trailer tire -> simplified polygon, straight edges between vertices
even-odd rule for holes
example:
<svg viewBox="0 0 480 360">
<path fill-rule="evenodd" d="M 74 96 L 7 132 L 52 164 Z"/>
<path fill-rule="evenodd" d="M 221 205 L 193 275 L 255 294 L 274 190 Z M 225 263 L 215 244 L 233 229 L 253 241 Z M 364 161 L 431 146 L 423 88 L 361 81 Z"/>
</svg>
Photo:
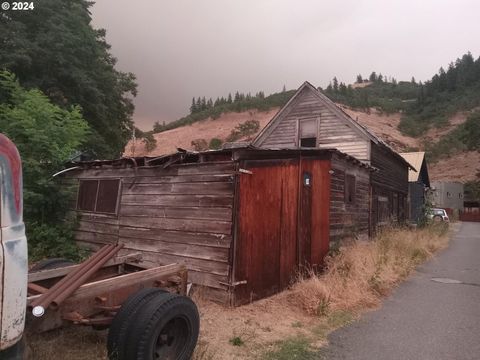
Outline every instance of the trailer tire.
<svg viewBox="0 0 480 360">
<path fill-rule="evenodd" d="M 197 343 L 199 332 L 199 315 L 198 310 L 194 302 L 189 297 L 172 294 L 160 294 L 155 297 L 144 307 L 139 310 L 136 317 L 136 321 L 131 323 L 129 331 L 129 341 L 126 354 L 128 359 L 143 360 L 166 359 L 189 360 L 191 357 Z"/>
<path fill-rule="evenodd" d="M 54 269 L 75 265 L 75 262 L 72 261 L 64 258 L 48 258 L 42 260 L 38 262 L 30 268 L 30 272 L 36 272 L 38 271 Z"/>
<path fill-rule="evenodd" d="M 134 316 L 140 308 L 141 308 L 154 297 L 159 294 L 167 293 L 167 291 L 159 288 L 145 288 L 131 295 L 124 302 L 112 321 L 108 334 L 107 341 L 107 348 L 109 359 L 114 360 L 128 359 L 125 356 L 124 346 L 129 325 L 133 320 Z"/>
</svg>

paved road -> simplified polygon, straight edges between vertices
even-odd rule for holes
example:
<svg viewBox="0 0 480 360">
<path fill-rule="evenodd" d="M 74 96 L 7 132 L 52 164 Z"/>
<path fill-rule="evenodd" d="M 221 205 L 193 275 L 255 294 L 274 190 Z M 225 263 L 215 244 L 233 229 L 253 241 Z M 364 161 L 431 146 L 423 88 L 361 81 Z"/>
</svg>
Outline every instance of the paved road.
<svg viewBox="0 0 480 360">
<path fill-rule="evenodd" d="M 330 345 L 323 354 L 324 358 L 331 360 L 347 359 L 364 360 L 398 360 L 453 360 L 480 359 L 480 223 L 462 223 L 448 248 L 432 260 L 420 267 L 415 275 L 403 284 L 387 299 L 379 310 L 365 314 L 359 321 L 332 333 L 329 337 Z M 432 281 L 432 278 L 443 278 L 461 281 L 462 283 L 443 283 Z"/>
</svg>

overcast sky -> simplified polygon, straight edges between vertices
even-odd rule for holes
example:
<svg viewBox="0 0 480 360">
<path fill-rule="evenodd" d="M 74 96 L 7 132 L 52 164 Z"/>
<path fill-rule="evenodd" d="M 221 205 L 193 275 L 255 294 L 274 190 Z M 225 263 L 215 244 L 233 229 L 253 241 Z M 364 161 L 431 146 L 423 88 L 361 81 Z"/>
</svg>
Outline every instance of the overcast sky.
<svg viewBox="0 0 480 360">
<path fill-rule="evenodd" d="M 107 40 L 112 46 L 112 52 L 118 59 L 118 69 L 135 73 L 139 84 L 134 120 L 140 128 L 149 130 L 155 121 L 168 122 L 187 114 L 193 96 L 218 97 L 237 91 L 254 93 L 261 90 L 268 94 L 282 90 L 283 84 L 289 89 L 298 88 L 306 79 L 316 86 L 325 87 L 333 76 L 347 83 L 353 82 L 358 73 L 367 76 L 373 70 L 400 80 L 410 80 L 413 75 L 418 80 L 428 80 L 437 70 L 468 51 L 478 58 L 480 51 L 480 29 L 478 17 L 480 13 L 480 0 L 350 0 L 338 1 L 304 0 L 154 0 L 97 0 L 92 10 L 94 27 L 107 29 Z"/>
</svg>

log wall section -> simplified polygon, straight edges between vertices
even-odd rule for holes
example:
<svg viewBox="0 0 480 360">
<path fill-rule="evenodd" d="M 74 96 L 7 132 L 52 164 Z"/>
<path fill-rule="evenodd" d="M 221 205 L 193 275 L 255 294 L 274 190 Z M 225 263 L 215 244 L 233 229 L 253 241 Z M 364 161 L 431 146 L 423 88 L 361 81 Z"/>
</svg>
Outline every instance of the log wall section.
<svg viewBox="0 0 480 360">
<path fill-rule="evenodd" d="M 317 137 L 317 147 L 322 148 L 335 148 L 360 160 L 369 162 L 370 158 L 370 143 L 365 137 L 358 134 L 358 130 L 354 129 L 352 125 L 340 118 L 325 105 L 324 102 L 309 89 L 305 88 L 280 117 L 272 126 L 272 130 L 266 134 L 259 146 L 263 148 L 280 149 L 296 148 L 299 147 L 299 121 L 309 119 L 317 119 L 318 132 Z"/>
<path fill-rule="evenodd" d="M 349 161 L 334 154 L 331 161 L 331 167 L 333 171 L 331 179 L 330 218 L 330 241 L 331 247 L 336 246 L 341 239 L 354 236 L 367 237 L 369 233 L 369 208 L 370 186 L 370 171 L 364 167 L 354 166 Z M 353 203 L 346 202 L 345 197 L 345 178 L 347 174 L 355 176 L 355 198 Z"/>
<path fill-rule="evenodd" d="M 92 179 L 121 178 L 121 190 L 119 211 L 117 216 L 79 212 L 79 225 L 75 235 L 78 243 L 92 248 L 118 241 L 124 244 L 124 252 L 142 251 L 143 261 L 148 265 L 155 266 L 173 263 L 185 264 L 189 271 L 189 281 L 207 287 L 209 295 L 219 302 L 229 303 L 230 249 L 232 238 L 232 213 L 234 194 L 234 162 L 203 163 L 173 165 L 166 169 L 159 167 L 130 168 L 120 169 L 104 168 L 79 171 L 71 176 L 77 179 Z"/>
</svg>

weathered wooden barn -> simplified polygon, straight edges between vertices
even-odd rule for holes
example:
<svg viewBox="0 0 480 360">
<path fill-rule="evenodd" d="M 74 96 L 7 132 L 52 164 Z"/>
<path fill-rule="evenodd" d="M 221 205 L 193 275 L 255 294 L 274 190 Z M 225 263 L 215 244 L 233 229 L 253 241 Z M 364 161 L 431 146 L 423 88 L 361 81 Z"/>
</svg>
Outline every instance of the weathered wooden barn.
<svg viewBox="0 0 480 360">
<path fill-rule="evenodd" d="M 379 170 L 371 174 L 371 193 L 370 224 L 372 230 L 381 225 L 391 222 L 405 222 L 407 211 L 408 179 L 408 169 L 413 167 L 401 156 L 391 148 L 383 141 L 353 119 L 319 90 L 306 81 L 288 102 L 272 119 L 251 144 L 260 148 L 280 149 L 295 148 L 335 148 L 356 158 Z"/>
<path fill-rule="evenodd" d="M 352 230 L 367 233 L 369 224 L 369 186 L 371 167 L 346 154 L 333 149 L 309 149 L 267 150 L 245 148 L 196 153 L 180 152 L 176 154 L 154 158 L 128 158 L 112 161 L 77 162 L 75 168 L 64 174 L 63 182 L 78 189 L 75 211 L 79 219 L 76 241 L 94 249 L 106 243 L 121 242 L 127 251 L 142 251 L 144 264 L 185 263 L 189 270 L 189 278 L 193 283 L 205 286 L 208 296 L 222 303 L 237 305 L 270 295 L 288 286 L 292 278 L 302 266 L 320 267 L 330 245 L 330 239 L 350 234 Z"/>
<path fill-rule="evenodd" d="M 425 152 L 411 152 L 409 153 L 400 153 L 401 156 L 413 166 L 416 170 L 410 169 L 408 173 L 409 189 L 408 199 L 409 209 L 408 218 L 410 222 L 418 224 L 424 216 L 425 208 L 425 204 L 428 196 L 427 192 L 430 187 L 430 183 L 427 164 L 425 157 Z"/>
</svg>

